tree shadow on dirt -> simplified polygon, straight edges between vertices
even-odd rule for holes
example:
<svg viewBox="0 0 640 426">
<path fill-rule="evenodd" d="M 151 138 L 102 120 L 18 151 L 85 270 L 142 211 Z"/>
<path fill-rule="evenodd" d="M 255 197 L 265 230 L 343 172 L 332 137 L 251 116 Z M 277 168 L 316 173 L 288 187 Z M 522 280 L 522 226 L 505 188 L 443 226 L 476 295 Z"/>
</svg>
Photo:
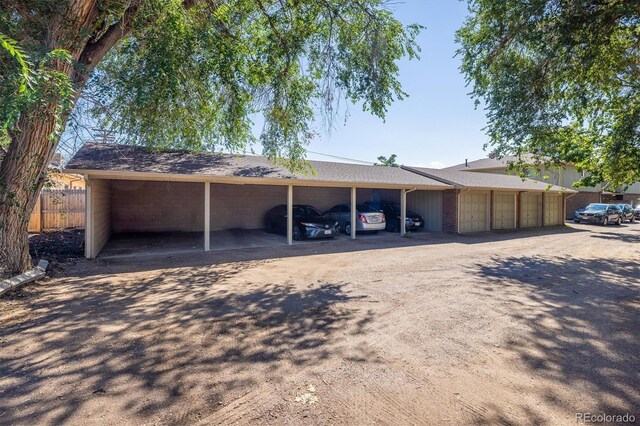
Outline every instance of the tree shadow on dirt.
<svg viewBox="0 0 640 426">
<path fill-rule="evenodd" d="M 483 264 L 476 265 L 476 272 L 483 278 L 479 294 L 496 298 L 502 302 L 504 314 L 525 322 L 528 330 L 507 342 L 502 349 L 513 352 L 525 366 L 539 376 L 568 386 L 577 393 L 589 389 L 589 394 L 598 395 L 597 406 L 567 407 L 562 398 L 550 393 L 539 395 L 540 399 L 565 408 L 568 412 L 640 413 L 640 341 L 637 336 L 640 331 L 640 265 L 637 261 L 611 259 L 594 259 L 522 257 L 495 258 Z M 503 407 L 493 407 L 495 415 L 489 422 L 509 421 Z M 529 290 L 523 299 L 522 286 Z M 535 420 L 537 414 L 532 411 L 530 419 Z M 525 413 L 530 407 L 521 407 Z"/>
<path fill-rule="evenodd" d="M 632 243 L 640 243 L 640 227 L 638 227 L 635 234 L 622 233 L 612 232 L 600 232 L 591 236 L 594 238 L 598 238 L 607 241 L 615 242 Z"/>
<path fill-rule="evenodd" d="M 6 424 L 64 423 L 79 411 L 101 413 L 100 400 L 109 400 L 109 409 L 120 413 L 124 421 L 152 421 L 159 411 L 172 413 L 173 405 L 180 411 L 188 398 L 189 410 L 162 420 L 168 422 L 191 422 L 218 409 L 228 394 L 256 386 L 255 377 L 278 381 L 289 367 L 307 368 L 329 357 L 354 356 L 353 350 L 345 354 L 342 346 L 348 333 L 360 333 L 371 319 L 371 312 L 342 308 L 344 303 L 365 298 L 349 294 L 345 283 L 313 283 L 302 289 L 289 283 L 275 283 L 267 286 L 228 280 L 261 262 L 244 262 L 196 268 L 173 269 L 145 280 L 114 282 L 109 275 L 67 279 L 64 286 L 50 286 L 29 301 L 33 319 L 6 324 L 0 332 L 0 416 Z"/>
</svg>

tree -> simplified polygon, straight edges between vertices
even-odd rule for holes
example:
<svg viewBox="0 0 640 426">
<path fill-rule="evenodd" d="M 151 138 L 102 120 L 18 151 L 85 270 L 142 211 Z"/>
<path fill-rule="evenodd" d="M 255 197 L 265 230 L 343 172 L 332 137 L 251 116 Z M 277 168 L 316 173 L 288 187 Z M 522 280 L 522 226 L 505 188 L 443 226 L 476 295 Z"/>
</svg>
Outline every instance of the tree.
<svg viewBox="0 0 640 426">
<path fill-rule="evenodd" d="M 589 186 L 602 182 L 611 189 L 640 180 L 640 3 L 636 0 L 470 0 L 470 15 L 456 36 L 461 46 L 458 53 L 462 58 L 462 67 L 477 103 L 484 102 L 488 115 L 488 133 L 493 155 L 500 157 L 509 154 L 528 158 L 527 153 L 534 153 L 534 162 L 523 161 L 514 165 L 514 169 L 524 173 L 526 168 L 558 167 L 570 162 L 586 174 L 579 184 Z"/>
<path fill-rule="evenodd" d="M 265 154 L 274 159 L 285 159 L 292 168 L 303 168 L 304 146 L 312 133 L 310 127 L 316 108 L 331 116 L 340 97 L 363 104 L 363 108 L 383 118 L 390 103 L 405 96 L 399 83 L 397 61 L 403 57 L 416 58 L 419 49 L 414 40 L 420 29 L 419 25 L 402 26 L 384 6 L 382 0 L 220 0 L 6 0 L 0 3 L 0 33 L 33 67 L 27 89 L 21 82 L 22 65 L 9 50 L 0 48 L 0 75 L 3 82 L 0 110 L 3 130 L 9 139 L 7 152 L 0 166 L 0 275 L 21 272 L 30 266 L 27 237 L 27 220 L 42 185 L 62 129 L 82 93 L 90 93 L 105 109 L 97 112 L 103 125 L 123 135 L 128 142 L 157 148 L 212 149 L 223 147 L 240 149 L 253 140 L 251 117 L 262 113 L 265 122 L 260 138 Z"/>
<path fill-rule="evenodd" d="M 396 161 L 397 155 L 393 154 L 389 157 L 381 156 L 377 157 L 378 162 L 380 163 L 375 163 L 375 165 L 378 165 L 390 167 L 399 167 L 399 166 Z"/>
</svg>

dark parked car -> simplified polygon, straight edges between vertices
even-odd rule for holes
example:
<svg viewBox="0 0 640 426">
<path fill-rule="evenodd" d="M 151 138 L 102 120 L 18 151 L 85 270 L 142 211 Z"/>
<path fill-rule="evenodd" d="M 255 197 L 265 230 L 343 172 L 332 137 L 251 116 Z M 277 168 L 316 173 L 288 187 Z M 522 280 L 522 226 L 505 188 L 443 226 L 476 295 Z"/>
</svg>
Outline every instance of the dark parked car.
<svg viewBox="0 0 640 426">
<path fill-rule="evenodd" d="M 640 206 L 636 206 L 635 211 L 634 209 L 635 214 L 635 218 L 638 220 L 640 220 Z"/>
<path fill-rule="evenodd" d="M 632 206 L 628 204 L 617 204 L 617 205 L 622 211 L 622 219 L 623 223 L 624 221 L 635 222 L 635 212 Z"/>
<path fill-rule="evenodd" d="M 592 203 L 588 205 L 583 209 L 577 210 L 574 214 L 574 222 L 579 223 L 583 222 L 590 223 L 596 223 L 604 225 L 611 223 L 618 225 L 622 224 L 622 210 L 617 205 L 611 204 Z"/>
<path fill-rule="evenodd" d="M 385 214 L 386 222 L 386 231 L 393 232 L 400 232 L 400 225 L 401 205 L 397 203 L 388 201 L 375 202 L 369 201 L 364 203 L 374 208 L 381 211 Z M 423 229 L 425 225 L 423 217 L 416 213 L 406 210 L 405 227 L 406 231 Z"/>
<path fill-rule="evenodd" d="M 337 222 L 329 217 L 324 215 L 317 209 L 309 205 L 293 205 L 293 227 L 292 231 L 294 240 L 299 240 L 305 238 L 328 238 L 335 237 L 338 233 L 336 229 Z M 287 233 L 287 205 L 279 205 L 269 210 L 265 215 L 265 230 L 268 232 Z"/>
</svg>

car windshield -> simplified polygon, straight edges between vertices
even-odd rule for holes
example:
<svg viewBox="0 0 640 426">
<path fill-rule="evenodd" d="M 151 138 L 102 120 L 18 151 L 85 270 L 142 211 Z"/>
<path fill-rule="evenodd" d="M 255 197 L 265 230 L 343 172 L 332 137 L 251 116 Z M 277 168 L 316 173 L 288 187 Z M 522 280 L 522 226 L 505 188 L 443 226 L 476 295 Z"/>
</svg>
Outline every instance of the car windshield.
<svg viewBox="0 0 640 426">
<path fill-rule="evenodd" d="M 372 207 L 368 205 L 364 204 L 360 204 L 356 206 L 358 212 L 363 213 L 378 213 L 379 211 Z"/>
<path fill-rule="evenodd" d="M 318 210 L 311 206 L 294 206 L 293 208 L 293 212 L 294 216 L 306 217 L 313 216 L 322 216 L 322 215 Z"/>
<path fill-rule="evenodd" d="M 589 204 L 586 208 L 586 210 L 591 210 L 602 211 L 607 209 L 607 205 L 603 204 Z"/>
</svg>

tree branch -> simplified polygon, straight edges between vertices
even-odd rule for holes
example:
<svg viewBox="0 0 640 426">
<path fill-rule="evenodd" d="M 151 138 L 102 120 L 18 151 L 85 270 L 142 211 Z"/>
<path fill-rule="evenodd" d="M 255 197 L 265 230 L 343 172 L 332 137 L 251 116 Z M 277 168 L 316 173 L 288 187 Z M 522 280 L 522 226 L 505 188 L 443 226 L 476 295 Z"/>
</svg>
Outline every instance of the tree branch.
<svg viewBox="0 0 640 426">
<path fill-rule="evenodd" d="M 132 24 L 140 5 L 140 0 L 136 0 L 133 4 L 126 9 L 122 17 L 119 21 L 112 25 L 96 40 L 90 39 L 81 54 L 78 61 L 82 65 L 86 66 L 90 71 L 95 66 L 118 41 L 131 32 L 133 28 Z"/>
</svg>

